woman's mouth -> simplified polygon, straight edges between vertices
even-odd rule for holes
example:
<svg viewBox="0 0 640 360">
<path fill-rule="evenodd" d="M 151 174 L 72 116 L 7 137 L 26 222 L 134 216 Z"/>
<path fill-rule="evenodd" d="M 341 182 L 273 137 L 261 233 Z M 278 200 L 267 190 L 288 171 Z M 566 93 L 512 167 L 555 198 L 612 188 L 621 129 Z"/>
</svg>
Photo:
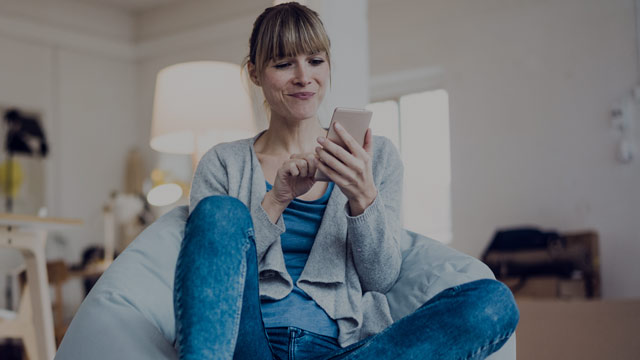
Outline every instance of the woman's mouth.
<svg viewBox="0 0 640 360">
<path fill-rule="evenodd" d="M 314 96 L 316 94 L 313 92 L 300 92 L 296 93 L 288 94 L 288 96 L 295 97 L 295 98 L 305 100 L 310 98 Z"/>
</svg>

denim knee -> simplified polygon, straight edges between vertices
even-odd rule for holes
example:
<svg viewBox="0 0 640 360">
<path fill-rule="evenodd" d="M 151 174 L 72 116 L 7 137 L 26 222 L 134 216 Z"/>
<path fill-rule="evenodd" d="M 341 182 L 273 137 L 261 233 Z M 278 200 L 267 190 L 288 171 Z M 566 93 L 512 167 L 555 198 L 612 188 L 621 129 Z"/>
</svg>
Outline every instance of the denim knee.
<svg viewBox="0 0 640 360">
<path fill-rule="evenodd" d="M 222 195 L 213 195 L 202 199 L 196 206 L 190 215 L 188 221 L 205 222 L 212 222 L 216 223 L 225 222 L 232 220 L 237 224 L 244 223 L 251 220 L 248 208 L 238 199 L 230 196 Z"/>
<path fill-rule="evenodd" d="M 215 195 L 202 199 L 188 217 L 185 232 L 185 238 L 188 234 L 190 238 L 223 240 L 228 236 L 239 236 L 249 238 L 250 242 L 254 241 L 253 225 L 250 213 L 247 207 L 239 200 L 231 196 Z M 198 234 L 205 234 L 205 236 L 198 236 Z M 224 237 L 219 235 L 224 233 Z"/>
<path fill-rule="evenodd" d="M 491 279 L 484 279 L 474 282 L 477 287 L 477 293 L 474 300 L 476 305 L 472 315 L 475 323 L 481 328 L 477 329 L 482 332 L 493 331 L 495 336 L 509 336 L 514 332 L 519 321 L 519 311 L 511 290 L 503 283 L 499 281 Z"/>
</svg>

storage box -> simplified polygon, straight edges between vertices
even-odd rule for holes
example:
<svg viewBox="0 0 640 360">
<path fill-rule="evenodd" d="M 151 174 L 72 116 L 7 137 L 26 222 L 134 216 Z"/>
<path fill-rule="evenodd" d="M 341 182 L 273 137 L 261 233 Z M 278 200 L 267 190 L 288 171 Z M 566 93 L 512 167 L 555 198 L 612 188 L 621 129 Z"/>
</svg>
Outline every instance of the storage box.
<svg viewBox="0 0 640 360">
<path fill-rule="evenodd" d="M 520 313 L 520 319 L 516 332 L 517 360 L 570 360 L 574 359 L 587 360 L 613 359 L 618 360 L 640 360 L 640 342 L 637 337 L 640 332 L 640 299 L 628 300 L 539 300 L 518 298 L 517 302 Z"/>
</svg>

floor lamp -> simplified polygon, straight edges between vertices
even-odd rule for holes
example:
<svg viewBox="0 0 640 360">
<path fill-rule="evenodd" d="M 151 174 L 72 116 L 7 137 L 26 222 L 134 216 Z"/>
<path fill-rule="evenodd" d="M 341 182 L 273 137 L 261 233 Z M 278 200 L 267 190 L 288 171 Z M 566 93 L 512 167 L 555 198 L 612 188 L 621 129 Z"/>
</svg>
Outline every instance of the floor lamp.
<svg viewBox="0 0 640 360">
<path fill-rule="evenodd" d="M 150 146 L 156 151 L 177 154 L 191 154 L 194 172 L 201 155 L 217 143 L 231 141 L 252 136 L 256 133 L 250 96 L 242 79 L 240 65 L 213 61 L 199 61 L 176 64 L 163 69 L 157 74 L 153 111 Z"/>
<path fill-rule="evenodd" d="M 250 97 L 241 75 L 241 67 L 236 64 L 212 61 L 199 61 L 172 65 L 161 70 L 157 75 L 153 111 L 150 146 L 156 151 L 173 154 L 190 154 L 192 161 L 192 170 L 194 174 L 198 162 L 205 152 L 218 143 L 236 140 L 253 136 L 256 130 Z M 183 192 L 179 191 L 176 184 L 162 184 L 162 189 L 154 188 L 148 193 L 156 199 L 161 198 L 162 206 L 171 204 L 180 199 Z"/>
</svg>

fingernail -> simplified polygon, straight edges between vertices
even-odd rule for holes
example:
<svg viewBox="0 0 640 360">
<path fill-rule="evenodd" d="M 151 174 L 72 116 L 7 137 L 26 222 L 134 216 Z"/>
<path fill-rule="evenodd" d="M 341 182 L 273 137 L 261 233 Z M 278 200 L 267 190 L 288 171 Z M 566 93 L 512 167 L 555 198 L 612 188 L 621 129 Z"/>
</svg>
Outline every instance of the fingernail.
<svg viewBox="0 0 640 360">
<path fill-rule="evenodd" d="M 337 122 L 335 124 L 335 128 L 339 130 L 342 130 L 343 128 L 341 124 Z"/>
<path fill-rule="evenodd" d="M 318 137 L 317 140 L 319 143 L 324 143 L 325 140 L 324 137 Z"/>
</svg>

